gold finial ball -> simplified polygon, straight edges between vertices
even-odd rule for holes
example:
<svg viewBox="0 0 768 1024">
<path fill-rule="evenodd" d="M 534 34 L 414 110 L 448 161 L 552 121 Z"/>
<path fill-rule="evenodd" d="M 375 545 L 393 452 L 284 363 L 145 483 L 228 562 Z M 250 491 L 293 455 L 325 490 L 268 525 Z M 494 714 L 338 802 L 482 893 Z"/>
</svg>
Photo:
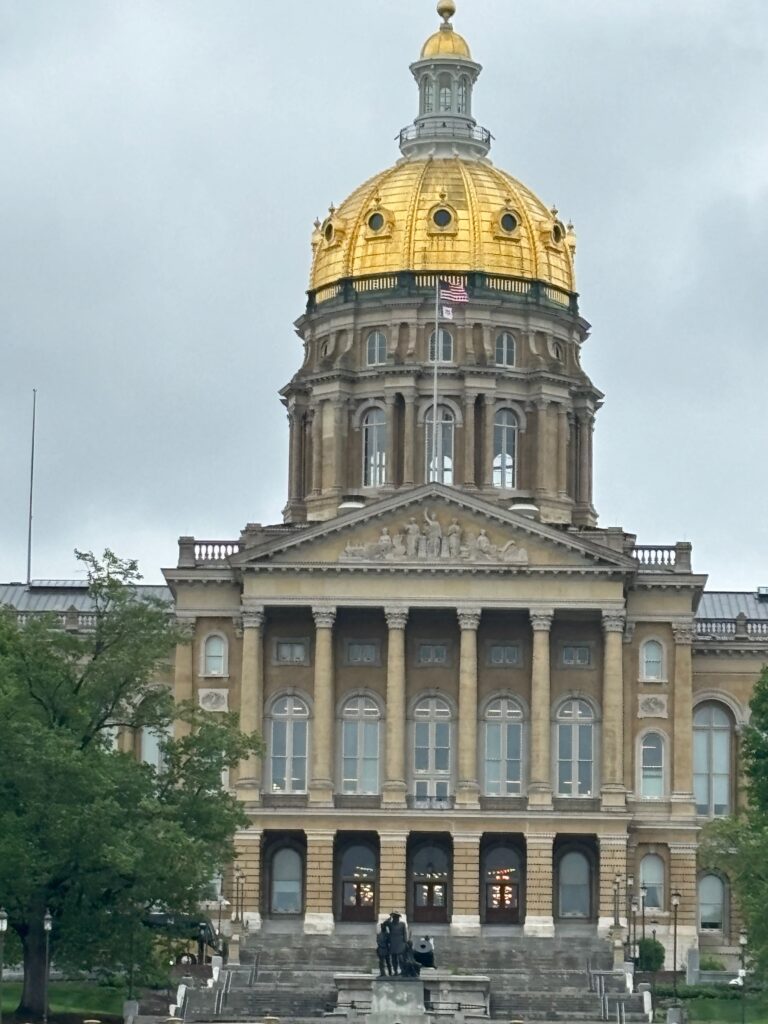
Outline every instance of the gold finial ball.
<svg viewBox="0 0 768 1024">
<path fill-rule="evenodd" d="M 439 0 L 437 7 L 437 12 L 447 24 L 456 11 L 456 5 L 454 0 Z"/>
</svg>

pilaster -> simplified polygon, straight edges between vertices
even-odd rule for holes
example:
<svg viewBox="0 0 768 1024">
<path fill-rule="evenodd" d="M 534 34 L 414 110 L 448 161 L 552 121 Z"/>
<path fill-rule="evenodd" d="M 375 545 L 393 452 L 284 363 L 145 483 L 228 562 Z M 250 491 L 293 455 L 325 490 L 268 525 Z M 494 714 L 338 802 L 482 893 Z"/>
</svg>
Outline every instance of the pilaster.
<svg viewBox="0 0 768 1024">
<path fill-rule="evenodd" d="M 244 874 L 243 903 L 242 912 L 249 931 L 259 930 L 261 926 L 261 855 L 262 833 L 259 829 L 248 828 L 237 833 L 235 839 L 236 862 Z"/>
<path fill-rule="evenodd" d="M 460 608 L 457 613 L 461 632 L 460 642 L 459 691 L 459 773 L 456 798 L 456 806 L 464 808 L 479 808 L 479 795 L 480 789 L 477 778 L 477 695 L 478 689 L 477 666 L 477 633 L 481 616 L 481 608 Z"/>
<path fill-rule="evenodd" d="M 309 804 L 321 806 L 333 806 L 333 781 L 332 758 L 334 722 L 334 695 L 333 630 L 336 612 L 335 607 L 321 606 L 312 608 L 316 631 L 315 640 L 314 705 L 312 774 L 309 790 Z"/>
<path fill-rule="evenodd" d="M 534 833 L 526 835 L 527 892 L 526 899 L 526 915 L 523 933 L 527 936 L 550 937 L 554 936 L 553 906 L 553 846 L 555 833 Z"/>
<path fill-rule="evenodd" d="M 403 485 L 407 487 L 414 485 L 414 461 L 416 449 L 415 412 L 416 391 L 408 390 L 403 395 L 405 403 L 403 439 Z"/>
<path fill-rule="evenodd" d="M 627 871 L 627 849 L 628 837 L 627 832 L 599 835 L 599 853 L 600 857 L 599 872 L 598 929 L 600 935 L 607 936 L 614 923 L 615 895 L 614 887 L 617 876 L 626 877 Z M 619 921 L 624 914 L 624 890 L 619 893 Z"/>
<path fill-rule="evenodd" d="M 240 728 L 245 733 L 261 732 L 262 724 L 264 676 L 263 657 L 263 627 L 265 619 L 264 607 L 242 608 L 242 650 L 240 712 Z M 259 802 L 261 794 L 262 761 L 258 756 L 252 755 L 240 762 L 238 776 L 238 797 L 249 802 Z"/>
<path fill-rule="evenodd" d="M 406 906 L 406 853 L 408 832 L 379 832 L 380 848 L 380 872 L 379 914 L 383 916 L 395 909 L 405 914 Z"/>
<path fill-rule="evenodd" d="M 383 806 L 388 807 L 405 807 L 407 790 L 406 777 L 406 676 L 405 633 L 408 615 L 408 607 L 396 606 L 386 606 L 385 613 L 388 629 L 386 747 L 386 775 L 383 787 Z"/>
<path fill-rule="evenodd" d="M 554 613 L 552 609 L 540 609 L 529 613 L 533 635 L 531 719 L 531 779 L 528 789 L 528 809 L 552 809 L 551 758 L 551 723 L 550 632 Z"/>
<path fill-rule="evenodd" d="M 692 679 L 692 647 L 694 631 L 690 623 L 673 625 L 674 645 L 673 731 L 674 735 L 672 800 L 672 811 L 674 816 L 686 816 L 694 814 L 693 793 L 693 767 L 692 754 L 693 740 L 692 717 L 693 694 Z"/>
<path fill-rule="evenodd" d="M 305 934 L 332 934 L 334 927 L 333 900 L 333 857 L 334 831 L 307 831 L 306 890 L 304 929 Z"/>
<path fill-rule="evenodd" d="M 192 701 L 194 697 L 194 633 L 195 621 L 191 619 L 181 618 L 177 620 L 179 627 L 189 631 L 188 637 L 180 641 L 176 646 L 174 664 L 174 700 L 177 704 L 184 701 Z M 176 720 L 174 724 L 174 735 L 177 739 L 189 734 L 190 730 L 190 724 Z"/>
<path fill-rule="evenodd" d="M 461 935 L 479 935 L 481 929 L 479 909 L 480 889 L 479 875 L 480 845 L 481 835 L 477 833 L 454 833 L 453 838 L 453 902 L 451 922 L 451 933 Z"/>
<path fill-rule="evenodd" d="M 623 811 L 626 805 L 623 768 L 624 750 L 623 731 L 624 727 L 623 642 L 625 619 L 623 612 L 604 611 L 602 617 L 604 641 L 602 702 L 603 706 L 602 750 L 602 810 Z"/>
<path fill-rule="evenodd" d="M 475 467 L 475 404 L 478 392 L 467 391 L 464 396 L 464 486 L 469 489 L 476 488 Z"/>
</svg>

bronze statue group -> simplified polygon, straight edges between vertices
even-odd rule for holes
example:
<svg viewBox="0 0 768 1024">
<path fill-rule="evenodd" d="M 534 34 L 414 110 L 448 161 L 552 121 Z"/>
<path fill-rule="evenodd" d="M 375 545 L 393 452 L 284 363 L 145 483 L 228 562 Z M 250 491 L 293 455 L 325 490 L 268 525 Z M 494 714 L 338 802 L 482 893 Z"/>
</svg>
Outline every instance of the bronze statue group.
<svg viewBox="0 0 768 1024">
<path fill-rule="evenodd" d="M 395 976 L 406 978 L 417 978 L 422 967 L 434 967 L 434 947 L 429 935 L 418 939 L 415 945 L 410 939 L 407 927 L 399 911 L 393 911 L 381 924 L 377 934 L 376 951 L 378 960 L 380 977 Z"/>
</svg>

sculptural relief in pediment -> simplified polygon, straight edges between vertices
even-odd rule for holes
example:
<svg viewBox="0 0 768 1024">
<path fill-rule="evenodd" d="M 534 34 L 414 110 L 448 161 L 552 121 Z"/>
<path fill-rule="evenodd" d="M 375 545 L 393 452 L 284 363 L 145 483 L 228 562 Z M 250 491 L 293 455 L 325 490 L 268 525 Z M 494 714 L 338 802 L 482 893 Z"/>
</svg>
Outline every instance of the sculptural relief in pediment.
<svg viewBox="0 0 768 1024">
<path fill-rule="evenodd" d="M 484 527 L 479 527 L 473 522 L 466 522 L 455 516 L 441 518 L 430 509 L 425 509 L 420 519 L 413 515 L 391 526 L 382 527 L 378 538 L 369 542 L 347 544 L 340 556 L 340 561 L 377 561 L 411 563 L 435 562 L 474 563 L 490 562 L 524 566 L 528 564 L 528 552 L 513 539 L 508 539 L 501 543 L 494 542 Z"/>
</svg>

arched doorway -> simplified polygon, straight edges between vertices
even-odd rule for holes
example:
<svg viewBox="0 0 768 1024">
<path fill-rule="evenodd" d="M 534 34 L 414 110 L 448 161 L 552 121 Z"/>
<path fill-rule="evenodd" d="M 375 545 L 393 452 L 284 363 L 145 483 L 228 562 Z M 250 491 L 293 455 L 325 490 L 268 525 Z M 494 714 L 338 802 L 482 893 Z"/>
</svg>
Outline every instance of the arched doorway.
<svg viewBox="0 0 768 1024">
<path fill-rule="evenodd" d="M 523 859 L 519 848 L 508 840 L 496 840 L 488 843 L 483 852 L 481 863 L 481 880 L 484 922 L 490 924 L 516 924 L 520 922 L 523 897 Z"/>
<path fill-rule="evenodd" d="M 446 923 L 449 919 L 450 882 L 451 878 L 451 853 L 449 841 L 435 838 L 413 842 L 409 852 L 410 906 L 410 916 L 413 921 L 419 923 Z"/>
<path fill-rule="evenodd" d="M 302 854 L 295 844 L 276 847 L 271 854 L 269 865 L 269 914 L 275 916 L 297 916 L 303 914 L 304 894 L 304 862 Z"/>
<path fill-rule="evenodd" d="M 585 848 L 570 846 L 562 849 L 557 856 L 556 865 L 556 916 L 561 920 L 587 921 L 594 918 L 593 877 L 593 861 Z"/>
<path fill-rule="evenodd" d="M 366 842 L 349 841 L 340 848 L 337 861 L 340 899 L 340 920 L 352 922 L 374 922 L 376 918 L 378 870 L 378 855 L 372 845 Z"/>
</svg>

